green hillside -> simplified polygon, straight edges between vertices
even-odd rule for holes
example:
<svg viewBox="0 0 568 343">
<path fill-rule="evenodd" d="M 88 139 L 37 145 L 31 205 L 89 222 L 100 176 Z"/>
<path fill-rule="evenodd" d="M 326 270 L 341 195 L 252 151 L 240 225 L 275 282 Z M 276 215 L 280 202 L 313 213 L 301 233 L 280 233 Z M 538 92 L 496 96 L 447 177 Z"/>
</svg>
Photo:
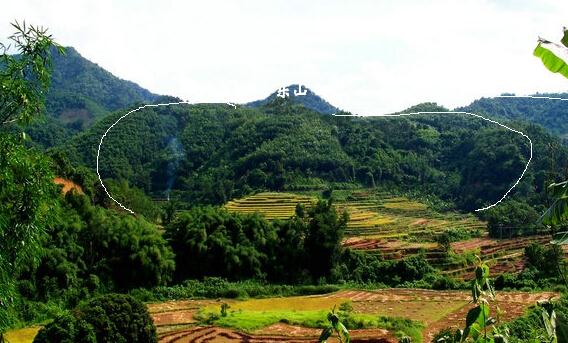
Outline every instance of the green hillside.
<svg viewBox="0 0 568 343">
<path fill-rule="evenodd" d="M 101 153 L 100 166 L 103 177 L 127 179 L 132 184 L 160 198 L 172 188 L 177 198 L 187 202 L 220 204 L 255 191 L 287 191 L 374 187 L 415 191 L 435 196 L 456 204 L 459 209 L 472 210 L 498 201 L 523 171 L 529 155 L 529 145 L 523 137 L 483 121 L 464 115 L 431 115 L 403 118 L 334 117 L 313 112 L 300 105 L 278 100 L 256 109 L 241 107 L 234 109 L 226 104 L 186 105 L 144 109 L 124 119 L 106 136 Z M 565 167 L 568 162 L 568 149 L 560 146 L 557 139 L 537 126 L 518 122 L 510 124 L 529 135 L 534 143 L 532 166 L 511 195 L 533 204 L 543 202 L 546 183 L 559 177 L 550 171 L 551 163 Z M 107 128 L 122 115 L 124 111 L 110 114 L 60 148 L 76 163 L 95 168 L 96 151 L 100 138 Z M 447 111 L 434 104 L 423 104 L 408 110 Z M 548 150 L 550 145 L 558 146 L 553 163 Z M 172 150 L 172 139 L 180 143 L 177 152 Z"/>
<path fill-rule="evenodd" d="M 130 81 L 120 79 L 96 64 L 83 57 L 72 47 L 67 47 L 63 56 L 52 50 L 52 67 L 51 86 L 46 98 L 46 108 L 47 116 L 38 122 L 25 128 L 35 142 L 45 147 L 49 147 L 59 144 L 73 135 L 87 128 L 98 118 L 102 117 L 110 112 L 141 102 L 145 103 L 155 101 L 158 96 Z"/>
<path fill-rule="evenodd" d="M 568 138 L 568 101 L 543 99 L 525 98 L 481 98 L 473 102 L 468 106 L 457 109 L 465 111 L 513 120 L 521 120 L 541 125 L 552 133 L 563 138 Z M 553 98 L 568 99 L 568 93 L 540 93 L 533 95 L 536 97 L 548 97 Z"/>
</svg>

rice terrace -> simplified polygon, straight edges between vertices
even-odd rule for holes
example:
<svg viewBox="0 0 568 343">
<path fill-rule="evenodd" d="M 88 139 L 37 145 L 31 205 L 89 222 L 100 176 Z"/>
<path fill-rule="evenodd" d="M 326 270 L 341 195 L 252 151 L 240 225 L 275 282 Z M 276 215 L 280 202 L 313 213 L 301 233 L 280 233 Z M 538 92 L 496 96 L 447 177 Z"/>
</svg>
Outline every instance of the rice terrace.
<svg viewBox="0 0 568 343">
<path fill-rule="evenodd" d="M 150 311 L 158 328 L 160 342 L 221 342 L 225 341 L 274 342 L 302 342 L 315 341 L 321 332 L 318 328 L 301 326 L 298 322 L 309 322 L 308 318 L 325 318 L 326 311 L 331 307 L 346 303 L 350 304 L 355 315 L 359 314 L 368 317 L 369 326 L 375 317 L 382 316 L 405 318 L 416 322 L 417 335 L 427 343 L 439 329 L 450 327 L 460 327 L 467 311 L 472 307 L 469 294 L 463 291 L 436 291 L 417 289 L 397 289 L 368 290 L 343 290 L 331 294 L 299 297 L 240 300 L 223 299 L 202 301 L 198 300 L 174 301 L 162 303 L 149 304 Z M 509 320 L 517 317 L 538 301 L 557 297 L 559 293 L 547 292 L 534 293 L 518 292 L 501 292 L 497 299 L 503 312 L 503 319 Z M 353 342 L 397 342 L 396 332 L 383 328 L 366 328 L 353 330 L 351 336 Z M 196 318 L 208 311 L 217 311 L 221 304 L 226 302 L 229 306 L 229 313 L 223 327 L 215 326 L 196 326 Z M 241 325 L 248 318 L 247 331 L 243 332 L 232 329 L 231 325 Z M 315 326 L 319 323 L 315 319 L 311 324 Z"/>
<path fill-rule="evenodd" d="M 366 342 L 372 343 L 568 343 L 568 31 L 563 14 L 568 13 L 568 2 L 439 1 L 399 3 L 385 1 L 347 2 L 249 1 L 236 3 L 181 1 L 110 4 L 109 0 L 63 1 L 62 6 L 40 1 L 20 0 L 2 8 L 0 28 L 0 343 Z M 284 86 L 282 80 L 302 81 Z"/>
<path fill-rule="evenodd" d="M 533 243 L 548 245 L 551 236 L 545 234 L 521 237 L 499 239 L 489 238 L 487 234 L 487 224 L 470 214 L 462 214 L 454 212 L 436 212 L 424 203 L 401 196 L 395 196 L 373 190 L 336 191 L 338 199 L 335 203 L 339 212 L 346 210 L 349 215 L 343 246 L 373 254 L 377 254 L 387 260 L 394 260 L 409 256 L 421 254 L 425 256 L 426 260 L 446 275 L 462 278 L 470 277 L 474 267 L 473 254 L 482 255 L 492 268 L 492 273 L 517 272 L 523 269 L 525 259 L 523 249 Z M 278 219 L 287 219 L 295 215 L 296 204 L 301 204 L 308 208 L 317 201 L 317 193 L 261 193 L 241 199 L 232 200 L 225 205 L 226 210 L 241 213 L 258 213 L 271 220 Z M 439 244 L 434 241 L 435 236 L 447 230 L 460 230 L 473 237 L 469 239 L 451 243 L 451 252 L 455 254 L 454 261 L 448 260 L 446 252 L 440 250 Z"/>
</svg>

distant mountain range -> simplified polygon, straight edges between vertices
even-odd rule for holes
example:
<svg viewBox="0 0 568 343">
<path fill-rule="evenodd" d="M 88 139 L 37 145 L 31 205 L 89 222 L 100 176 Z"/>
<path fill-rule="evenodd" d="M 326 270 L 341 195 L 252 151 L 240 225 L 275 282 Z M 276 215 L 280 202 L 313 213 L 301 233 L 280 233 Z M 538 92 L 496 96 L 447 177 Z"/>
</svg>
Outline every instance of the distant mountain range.
<svg viewBox="0 0 568 343">
<path fill-rule="evenodd" d="M 113 111 L 124 109 L 136 103 L 150 103 L 158 101 L 160 96 L 130 81 L 121 79 L 81 56 L 73 47 L 67 47 L 65 56 L 53 53 L 53 70 L 51 87 L 46 99 L 47 116 L 41 121 L 26 129 L 35 142 L 44 147 L 54 146 L 91 126 L 99 118 L 104 117 Z M 486 115 L 490 117 L 526 121 L 541 125 L 552 133 L 563 138 L 568 138 L 568 101 L 562 101 L 523 98 L 481 98 L 464 107 L 456 109 Z M 333 114 L 339 110 L 307 87 L 293 84 L 282 89 L 287 90 L 286 99 L 293 103 L 323 114 Z M 254 101 L 244 104 L 247 108 L 259 108 L 279 99 L 277 89 L 264 99 Z M 558 94 L 537 94 L 541 96 L 547 96 L 561 98 L 568 98 L 568 92 Z"/>
<path fill-rule="evenodd" d="M 489 123 L 460 116 L 446 117 L 431 115 L 392 119 L 330 116 L 338 109 L 307 88 L 290 84 L 286 98 L 278 97 L 278 90 L 263 99 L 233 109 L 225 104 L 203 104 L 190 106 L 146 108 L 126 118 L 108 134 L 100 151 L 100 172 L 102 177 L 123 180 L 156 197 L 170 196 L 194 203 L 223 203 L 232 198 L 263 190 L 291 191 L 351 187 L 375 187 L 379 185 L 404 189 L 416 189 L 455 202 L 461 209 L 472 210 L 496 201 L 510 186 L 512 177 L 522 171 L 527 161 L 528 147 L 525 140 L 518 135 L 503 134 L 503 130 Z M 98 144 L 102 135 L 127 109 L 142 103 L 175 102 L 175 98 L 159 96 L 131 82 L 120 79 L 82 57 L 71 47 L 65 56 L 55 56 L 52 87 L 47 98 L 47 113 L 43 121 L 25 129 L 37 144 L 61 152 L 76 166 L 95 169 Z M 505 119 L 531 121 L 542 125 L 558 135 L 566 134 L 568 127 L 560 118 L 568 115 L 565 102 L 548 102 L 535 99 L 480 99 L 465 107 L 467 111 Z M 533 138 L 534 158 L 532 167 L 516 190 L 517 196 L 533 199 L 540 197 L 547 179 L 553 177 L 550 165 L 568 166 L 568 148 L 560 146 L 559 140 L 535 125 L 520 122 L 512 125 Z M 412 107 L 409 111 L 443 111 L 447 110 L 430 102 Z M 550 160 L 550 147 L 554 147 L 554 161 Z M 305 90 L 305 95 L 294 94 Z"/>
</svg>

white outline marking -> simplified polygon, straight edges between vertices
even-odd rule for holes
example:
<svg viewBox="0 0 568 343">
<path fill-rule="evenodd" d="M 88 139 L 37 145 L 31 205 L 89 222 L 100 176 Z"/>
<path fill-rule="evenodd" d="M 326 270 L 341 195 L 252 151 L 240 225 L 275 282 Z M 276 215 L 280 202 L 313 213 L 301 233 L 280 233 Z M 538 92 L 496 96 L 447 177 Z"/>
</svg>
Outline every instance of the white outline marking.
<svg viewBox="0 0 568 343">
<path fill-rule="evenodd" d="M 147 104 L 130 111 L 122 116 L 107 129 L 101 138 L 98 147 L 97 151 L 96 164 L 96 172 L 98 176 L 100 182 L 106 194 L 116 203 L 122 208 L 130 213 L 135 214 L 132 210 L 128 208 L 123 205 L 118 201 L 111 196 L 103 182 L 99 172 L 99 160 L 100 150 L 104 139 L 110 130 L 121 120 L 131 114 L 147 107 L 155 107 L 175 105 L 185 104 L 196 105 L 204 103 L 194 103 L 187 101 L 182 101 L 180 102 L 167 103 L 151 104 Z M 212 104 L 223 104 L 221 103 L 209 103 Z M 232 106 L 237 107 L 234 105 L 230 105 Z M 224 104 L 229 104 L 228 102 Z"/>
<path fill-rule="evenodd" d="M 525 167 L 519 178 L 514 183 L 498 201 L 488 206 L 474 210 L 477 212 L 483 211 L 491 208 L 501 203 L 518 184 L 524 176 L 529 166 L 533 156 L 533 146 L 532 141 L 529 136 L 518 130 L 513 129 L 494 120 L 486 118 L 480 115 L 472 113 L 460 111 L 448 111 L 446 112 L 418 112 L 394 114 L 385 114 L 363 115 L 343 115 L 334 113 L 333 116 L 374 117 L 388 117 L 409 116 L 415 114 L 465 114 L 480 118 L 486 121 L 491 122 L 523 136 L 529 141 L 530 147 L 530 153 L 529 158 Z M 542 96 L 514 95 L 501 95 L 499 96 L 488 97 L 484 99 L 505 98 L 521 98 L 542 99 L 553 100 L 568 101 L 568 99 Z"/>
<path fill-rule="evenodd" d="M 433 112 L 425 111 L 427 112 L 417 112 L 393 114 L 358 115 L 354 114 L 346 115 L 338 114 L 334 113 L 333 116 L 360 117 L 389 117 L 410 116 L 416 114 L 465 114 L 473 116 L 498 125 L 511 131 L 520 134 L 528 140 L 530 145 L 530 155 L 526 165 L 521 175 L 498 201 L 488 206 L 474 210 L 477 212 L 489 209 L 497 205 L 504 200 L 513 189 L 518 185 L 528 169 L 533 156 L 533 146 L 532 141 L 529 136 L 518 130 L 509 127 L 500 123 L 495 120 L 489 119 L 477 114 L 467 112 L 459 111 Z M 155 107 L 185 104 L 195 105 L 200 104 L 207 104 L 205 103 L 194 103 L 187 101 L 153 104 L 147 104 L 130 111 L 122 116 L 107 129 L 101 138 L 97 151 L 96 164 L 96 171 L 100 182 L 106 194 L 123 209 L 133 214 L 134 212 L 120 203 L 110 195 L 102 180 L 99 171 L 99 160 L 100 150 L 104 139 L 110 130 L 121 120 L 127 116 L 139 110 L 149 107 Z M 523 98 L 542 99 L 568 101 L 568 99 L 560 98 L 555 98 L 543 96 L 528 96 L 506 95 L 499 95 L 501 96 L 488 97 L 488 99 L 497 98 Z M 227 105 L 237 108 L 235 104 L 226 101 Z"/>
</svg>

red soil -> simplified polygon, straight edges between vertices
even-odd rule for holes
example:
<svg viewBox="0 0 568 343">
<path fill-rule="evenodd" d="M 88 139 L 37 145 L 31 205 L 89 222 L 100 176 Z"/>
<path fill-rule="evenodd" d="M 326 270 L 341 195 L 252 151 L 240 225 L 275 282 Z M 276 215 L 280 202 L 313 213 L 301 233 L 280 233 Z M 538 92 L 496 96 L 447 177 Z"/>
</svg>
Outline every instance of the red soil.
<svg viewBox="0 0 568 343">
<path fill-rule="evenodd" d="M 84 194 L 82 188 L 77 184 L 70 180 L 59 177 L 55 177 L 53 181 L 54 183 L 59 185 L 63 185 L 62 191 L 63 195 L 72 190 L 74 190 L 80 194 Z"/>
</svg>

